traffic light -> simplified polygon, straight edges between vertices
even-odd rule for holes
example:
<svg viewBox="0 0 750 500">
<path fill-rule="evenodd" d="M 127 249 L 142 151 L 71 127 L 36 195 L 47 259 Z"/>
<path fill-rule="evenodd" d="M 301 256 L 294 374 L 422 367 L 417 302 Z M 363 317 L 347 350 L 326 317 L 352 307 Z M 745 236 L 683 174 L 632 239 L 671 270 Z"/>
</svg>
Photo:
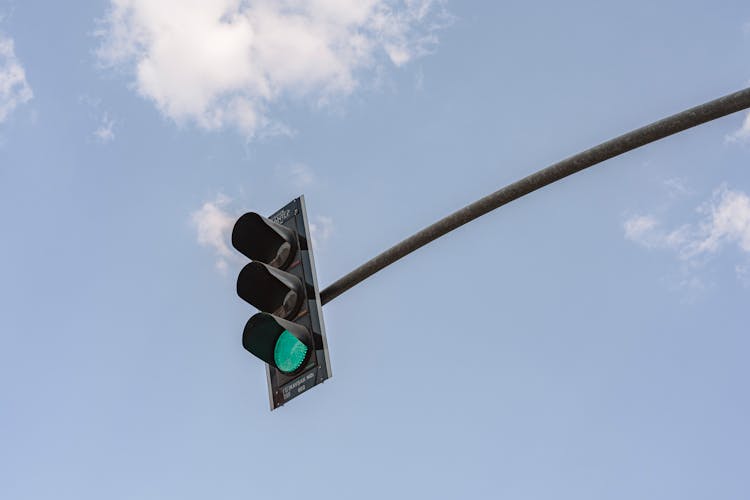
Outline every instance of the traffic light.
<svg viewBox="0 0 750 500">
<path fill-rule="evenodd" d="M 237 294 L 260 311 L 246 322 L 242 338 L 243 347 L 266 364 L 270 401 L 272 410 L 330 377 L 331 371 L 311 243 L 310 233 L 303 195 L 267 218 L 253 212 L 246 213 L 237 220 L 232 231 L 232 245 L 252 261 L 241 270 L 237 282 Z"/>
</svg>

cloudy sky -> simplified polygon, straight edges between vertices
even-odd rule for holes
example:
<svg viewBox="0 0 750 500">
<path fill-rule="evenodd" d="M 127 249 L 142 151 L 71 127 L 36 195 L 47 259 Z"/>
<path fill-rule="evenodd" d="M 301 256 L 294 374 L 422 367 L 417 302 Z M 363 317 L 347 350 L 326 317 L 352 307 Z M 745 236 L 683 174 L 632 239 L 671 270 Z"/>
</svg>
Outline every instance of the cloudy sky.
<svg viewBox="0 0 750 500">
<path fill-rule="evenodd" d="M 324 307 L 334 377 L 277 411 L 269 412 L 264 367 L 241 347 L 241 329 L 254 310 L 235 295 L 235 277 L 245 261 L 228 243 L 233 221 L 246 210 L 270 214 L 301 193 L 307 198 L 320 284 L 325 286 L 379 252 L 452 211 L 553 162 L 646 123 L 747 86 L 750 81 L 750 3 L 695 1 L 464 2 L 435 0 L 101 0 L 72 2 L 0 0 L 0 498 L 78 500 L 369 498 L 655 499 L 746 499 L 750 494 L 750 363 L 750 115 L 741 112 L 611 160 L 496 211 L 419 250 Z"/>
</svg>

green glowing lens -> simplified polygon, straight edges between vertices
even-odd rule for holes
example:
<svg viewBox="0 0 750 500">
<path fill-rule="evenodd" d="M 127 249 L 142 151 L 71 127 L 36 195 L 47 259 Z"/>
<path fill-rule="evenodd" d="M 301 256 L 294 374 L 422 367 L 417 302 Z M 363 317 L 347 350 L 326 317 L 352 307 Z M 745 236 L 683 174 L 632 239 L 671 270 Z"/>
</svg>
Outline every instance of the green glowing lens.
<svg viewBox="0 0 750 500">
<path fill-rule="evenodd" d="M 280 336 L 277 341 L 274 350 L 274 361 L 279 370 L 286 373 L 291 373 L 298 369 L 304 361 L 309 348 L 288 331 L 285 330 Z"/>
</svg>

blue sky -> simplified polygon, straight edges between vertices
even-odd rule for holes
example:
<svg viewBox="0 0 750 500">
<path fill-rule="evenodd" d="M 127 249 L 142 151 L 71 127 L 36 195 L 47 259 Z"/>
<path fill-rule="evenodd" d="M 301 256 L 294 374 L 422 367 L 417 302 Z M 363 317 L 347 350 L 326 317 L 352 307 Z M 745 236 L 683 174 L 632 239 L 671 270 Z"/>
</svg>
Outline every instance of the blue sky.
<svg viewBox="0 0 750 500">
<path fill-rule="evenodd" d="M 750 495 L 749 303 L 750 299 L 750 120 L 741 112 L 601 164 L 502 208 L 419 250 L 324 306 L 334 377 L 277 411 L 269 412 L 263 365 L 241 348 L 241 329 L 254 310 L 235 295 L 235 278 L 244 261 L 227 244 L 233 220 L 247 209 L 269 214 L 304 192 L 314 228 L 316 262 L 322 287 L 429 223 L 535 170 L 638 126 L 746 86 L 750 78 L 750 3 L 737 1 L 487 2 L 361 0 L 269 1 L 129 0 L 62 2 L 0 0 L 0 470 L 0 497 L 10 499 L 177 499 L 318 498 L 745 499 Z"/>
</svg>

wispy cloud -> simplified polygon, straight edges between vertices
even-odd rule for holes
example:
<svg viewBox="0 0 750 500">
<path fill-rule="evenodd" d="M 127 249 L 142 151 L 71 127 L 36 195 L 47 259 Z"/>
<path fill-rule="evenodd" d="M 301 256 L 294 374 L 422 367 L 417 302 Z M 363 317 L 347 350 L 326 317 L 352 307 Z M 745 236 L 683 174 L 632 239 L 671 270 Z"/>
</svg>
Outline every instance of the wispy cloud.
<svg viewBox="0 0 750 500">
<path fill-rule="evenodd" d="M 662 223 L 656 216 L 649 214 L 631 216 L 623 222 L 624 237 L 647 248 L 672 251 L 682 262 L 694 267 L 702 259 L 709 259 L 726 248 L 733 247 L 750 257 L 750 197 L 744 192 L 730 189 L 724 185 L 715 190 L 711 199 L 695 209 L 699 220 L 671 229 L 664 229 Z M 741 264 L 735 267 L 739 279 L 747 274 L 747 265 Z"/>
<path fill-rule="evenodd" d="M 652 246 L 651 242 L 653 233 L 658 224 L 657 220 L 654 216 L 648 215 L 637 215 L 629 218 L 624 224 L 625 236 L 626 238 L 649 247 Z"/>
<path fill-rule="evenodd" d="M 106 143 L 110 142 L 115 139 L 114 128 L 115 121 L 106 113 L 104 113 L 101 118 L 99 126 L 94 132 L 94 136 L 101 142 Z"/>
<path fill-rule="evenodd" d="M 350 94 L 359 87 L 361 78 L 376 73 L 386 62 L 398 67 L 433 50 L 437 42 L 436 34 L 447 18 L 441 0 L 213 0 L 111 0 L 111 9 L 98 33 L 102 41 L 97 54 L 103 63 L 132 69 L 138 94 L 154 102 L 163 114 L 178 122 L 193 122 L 206 129 L 233 126 L 250 136 L 276 125 L 269 106 L 282 99 L 295 99 L 318 105 Z"/>
<path fill-rule="evenodd" d="M 297 162 L 291 164 L 281 165 L 276 168 L 276 176 L 280 182 L 289 183 L 296 190 L 301 191 L 312 186 L 316 183 L 316 176 L 312 168 L 306 164 Z"/>
<path fill-rule="evenodd" d="M 12 111 L 20 105 L 27 102 L 32 99 L 33 93 L 26 79 L 25 71 L 15 54 L 15 49 L 13 40 L 0 34 L 0 122 L 5 121 Z"/>
<path fill-rule="evenodd" d="M 334 233 L 334 223 L 332 218 L 327 216 L 319 216 L 313 216 L 313 221 L 309 224 L 311 235 L 313 242 L 313 252 L 325 246 L 325 244 Z"/>
<path fill-rule="evenodd" d="M 717 253 L 724 247 L 735 244 L 744 252 L 750 253 L 750 197 L 743 192 L 730 190 L 725 185 L 714 192 L 714 198 L 702 206 L 697 210 L 704 216 L 704 220 L 700 223 L 696 231 L 697 237 L 688 243 L 685 247 L 683 253 L 687 258 L 698 255 L 709 253 Z"/>
<path fill-rule="evenodd" d="M 750 112 L 746 114 L 742 125 L 739 129 L 725 137 L 726 142 L 733 143 L 750 141 Z"/>
<path fill-rule="evenodd" d="M 424 89 L 424 72 L 422 68 L 420 67 L 416 72 L 414 79 L 414 87 L 417 92 L 422 92 Z"/>
<path fill-rule="evenodd" d="M 673 200 L 689 196 L 695 194 L 693 190 L 689 187 L 684 179 L 680 178 L 670 178 L 663 181 L 663 183 L 667 191 L 667 194 L 670 199 Z"/>
<path fill-rule="evenodd" d="M 232 200 L 223 194 L 218 194 L 214 200 L 205 202 L 200 208 L 191 214 L 191 222 L 196 231 L 197 241 L 200 245 L 213 249 L 216 260 L 215 264 L 217 269 L 222 272 L 226 272 L 229 261 L 236 258 L 236 253 L 230 249 L 231 231 L 237 216 L 229 212 L 228 207 Z"/>
<path fill-rule="evenodd" d="M 689 228 L 685 226 L 669 231 L 663 229 L 659 220 L 654 215 L 636 215 L 629 218 L 623 223 L 626 238 L 647 248 L 657 248 L 678 249 L 686 241 Z"/>
<path fill-rule="evenodd" d="M 78 102 L 87 107 L 88 114 L 91 121 L 96 123 L 96 127 L 92 134 L 94 139 L 99 142 L 104 144 L 113 141 L 115 137 L 114 129 L 116 122 L 109 112 L 103 109 L 102 100 L 86 94 L 79 95 Z"/>
</svg>

